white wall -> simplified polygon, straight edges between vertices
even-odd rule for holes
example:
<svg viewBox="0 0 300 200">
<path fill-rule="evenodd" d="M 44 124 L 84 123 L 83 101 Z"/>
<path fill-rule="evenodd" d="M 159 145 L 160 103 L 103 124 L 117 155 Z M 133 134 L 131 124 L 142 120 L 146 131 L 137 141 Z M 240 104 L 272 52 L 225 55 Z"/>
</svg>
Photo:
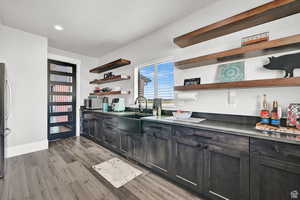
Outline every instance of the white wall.
<svg viewBox="0 0 300 200">
<path fill-rule="evenodd" d="M 47 133 L 47 64 L 48 54 L 56 55 L 64 58 L 68 57 L 79 62 L 80 66 L 78 73 L 78 93 L 81 94 L 78 98 L 78 105 L 83 105 L 83 99 L 87 97 L 92 88 L 88 83 L 98 76 L 88 72 L 90 68 L 97 66 L 99 59 L 60 50 L 53 48 L 48 48 L 47 38 L 42 37 L 25 32 L 5 26 L 0 26 L 0 61 L 6 64 L 7 75 L 12 87 L 12 98 L 13 96 L 10 119 L 7 126 L 12 129 L 12 133 L 6 138 L 7 156 L 9 157 L 31 152 L 48 148 Z"/>
<path fill-rule="evenodd" d="M 99 76 L 97 74 L 89 73 L 89 70 L 92 68 L 97 67 L 99 60 L 96 58 L 86 56 L 74 53 L 61 50 L 55 48 L 49 47 L 48 49 L 48 53 L 70 58 L 80 61 L 80 64 L 79 73 L 77 76 L 78 79 L 80 79 L 79 88 L 80 96 L 79 101 L 80 105 L 84 105 L 83 104 L 84 99 L 88 96 L 91 91 L 93 87 L 93 86 L 88 83 Z"/>
<path fill-rule="evenodd" d="M 47 39 L 42 37 L 4 26 L 0 30 L 0 60 L 4 61 L 6 64 L 7 75 L 12 87 L 12 105 L 10 111 L 11 115 L 8 121 L 8 127 L 12 129 L 12 133 L 7 137 L 8 157 L 22 153 L 26 153 L 31 151 L 43 149 L 48 147 L 47 138 Z M 26 145 L 25 149 L 22 145 Z"/>
<path fill-rule="evenodd" d="M 133 75 L 134 68 L 157 60 L 173 58 L 174 61 L 203 55 L 233 48 L 239 47 L 241 38 L 247 36 L 267 31 L 269 31 L 271 39 L 275 39 L 300 33 L 300 27 L 297 25 L 300 19 L 300 14 L 295 15 L 225 36 L 182 49 L 176 46 L 173 42 L 173 38 L 212 23 L 269 2 L 270 0 L 241 1 L 231 0 L 222 0 L 217 2 L 210 6 L 200 10 L 183 19 L 172 24 L 122 48 L 112 52 L 100 58 L 99 64 L 106 63 L 121 57 L 132 61 L 131 65 L 127 67 L 115 70 L 116 75 L 124 70 Z M 182 109 L 203 112 L 224 113 L 246 115 L 257 115 L 259 110 L 259 102 L 261 94 L 267 94 L 270 101 L 276 99 L 285 108 L 289 103 L 300 102 L 300 87 L 285 87 L 283 88 L 263 88 L 241 89 L 234 89 L 237 95 L 235 105 L 229 105 L 227 101 L 228 97 L 228 90 L 210 90 L 197 92 L 198 100 L 189 102 L 176 101 L 177 108 Z M 214 81 L 217 65 L 210 65 L 212 66 L 201 67 L 188 70 L 175 70 L 175 85 L 182 85 L 185 78 L 201 77 L 204 83 L 210 83 Z M 282 77 L 282 73 L 262 69 L 262 64 L 266 61 L 266 56 L 246 60 L 246 78 L 250 80 L 255 79 Z M 111 86 L 121 85 L 125 89 L 133 88 L 133 78 L 131 81 L 116 83 Z M 127 100 L 127 105 L 133 103 L 133 94 Z M 296 70 L 296 75 L 300 76 L 300 71 Z"/>
</svg>

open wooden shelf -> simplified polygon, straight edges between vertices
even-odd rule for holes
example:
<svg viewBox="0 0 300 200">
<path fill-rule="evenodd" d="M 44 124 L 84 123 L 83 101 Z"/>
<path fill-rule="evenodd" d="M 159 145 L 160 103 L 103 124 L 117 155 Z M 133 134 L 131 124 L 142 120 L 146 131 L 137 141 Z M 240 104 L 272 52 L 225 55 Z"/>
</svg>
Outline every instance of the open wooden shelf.
<svg viewBox="0 0 300 200">
<path fill-rule="evenodd" d="M 118 60 L 111 62 L 95 68 L 90 70 L 91 73 L 100 73 L 114 69 L 124 66 L 131 64 L 131 61 L 124 59 L 118 59 Z"/>
<path fill-rule="evenodd" d="M 242 59 L 260 56 L 278 53 L 287 51 L 298 50 L 300 49 L 300 34 L 291 36 L 275 40 L 268 41 L 233 49 L 220 52 L 207 55 L 189 59 L 176 62 L 175 66 L 180 69 L 186 69 L 190 68 L 203 66 L 220 63 L 233 60 Z"/>
<path fill-rule="evenodd" d="M 175 86 L 174 89 L 180 91 L 196 90 L 217 89 L 239 88 L 263 87 L 277 87 L 296 86 L 300 86 L 300 77 L 294 77 L 292 78 L 279 78 L 273 79 L 253 80 L 244 81 L 232 82 L 219 83 L 203 84 L 198 85 L 180 86 Z"/>
<path fill-rule="evenodd" d="M 130 78 L 130 76 L 129 76 L 126 78 L 121 78 L 121 76 L 116 76 L 116 77 L 108 79 L 102 79 L 91 81 L 90 84 L 103 84 L 107 83 L 120 81 L 125 80 L 129 80 Z"/>
<path fill-rule="evenodd" d="M 252 27 L 269 22 L 292 15 L 300 12 L 300 0 L 276 0 L 271 2 L 241 13 L 237 15 L 228 18 L 212 24 L 201 28 L 192 32 L 186 34 L 175 38 L 174 43 L 181 47 L 186 47 L 205 41 L 212 39 L 235 32 Z"/>
<path fill-rule="evenodd" d="M 90 95 L 95 95 L 99 96 L 110 95 L 121 95 L 130 94 L 130 91 L 111 91 L 109 92 L 102 92 L 94 93 L 90 93 Z"/>
</svg>

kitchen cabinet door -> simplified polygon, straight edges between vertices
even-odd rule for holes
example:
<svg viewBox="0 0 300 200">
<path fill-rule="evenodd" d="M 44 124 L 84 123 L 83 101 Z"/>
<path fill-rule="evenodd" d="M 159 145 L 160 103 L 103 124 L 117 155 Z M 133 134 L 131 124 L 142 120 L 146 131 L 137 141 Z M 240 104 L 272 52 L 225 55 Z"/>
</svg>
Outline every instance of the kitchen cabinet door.
<svg viewBox="0 0 300 200">
<path fill-rule="evenodd" d="M 253 156 L 251 159 L 251 200 L 300 200 L 300 165 L 289 162 L 278 160 L 272 158 L 261 156 Z"/>
<path fill-rule="evenodd" d="M 95 122 L 95 138 L 98 142 L 102 142 L 103 140 L 104 135 L 103 126 L 103 118 L 99 117 L 96 117 Z"/>
<path fill-rule="evenodd" d="M 88 126 L 87 124 L 88 127 L 89 132 L 88 130 L 88 136 L 92 138 L 96 137 L 95 136 L 95 119 L 89 119 L 88 121 Z"/>
<path fill-rule="evenodd" d="M 177 181 L 186 186 L 196 191 L 200 191 L 202 188 L 203 175 L 204 165 L 204 151 L 207 147 L 207 145 L 202 143 L 194 143 L 190 142 L 178 137 L 174 139 L 174 157 L 173 161 L 175 162 L 175 177 Z"/>
<path fill-rule="evenodd" d="M 83 112 L 82 115 L 82 123 L 83 135 L 91 137 L 94 137 L 95 135 L 95 118 L 94 114 L 88 113 Z"/>
<path fill-rule="evenodd" d="M 120 138 L 118 129 L 109 129 L 105 128 L 103 129 L 104 131 L 104 144 L 109 148 L 115 151 L 118 151 L 119 150 Z"/>
<path fill-rule="evenodd" d="M 122 130 L 119 131 L 120 135 L 120 151 L 124 156 L 131 157 L 132 148 L 131 145 L 130 133 L 126 131 Z"/>
<path fill-rule="evenodd" d="M 250 142 L 251 174 L 251 200 L 300 200 L 300 146 L 298 145 L 285 143 L 259 139 L 251 139 Z"/>
<path fill-rule="evenodd" d="M 145 162 L 145 144 L 143 138 L 143 136 L 139 134 L 133 134 L 131 135 L 132 153 L 132 159 L 133 159 L 138 162 L 144 164 Z"/>
<path fill-rule="evenodd" d="M 89 123 L 87 119 L 83 119 L 82 122 L 82 133 L 84 136 L 88 136 L 89 134 Z"/>
<path fill-rule="evenodd" d="M 169 140 L 166 138 L 160 137 L 156 135 L 148 135 L 146 136 L 147 146 L 147 165 L 155 170 L 159 172 L 166 173 L 166 175 L 169 171 L 168 165 L 169 163 Z"/>
<path fill-rule="evenodd" d="M 207 150 L 205 150 L 205 161 L 204 178 L 205 195 L 214 200 L 249 200 L 249 154 L 246 152 L 241 152 L 233 149 L 221 147 L 222 146 L 209 145 Z"/>
<path fill-rule="evenodd" d="M 173 154 L 172 163 L 173 161 L 172 168 L 172 177 L 178 182 L 197 192 L 201 192 L 203 188 L 203 182 L 204 160 L 204 150 L 209 146 L 203 142 L 203 137 L 200 137 L 195 134 L 195 130 L 190 128 L 183 127 L 179 127 L 173 126 L 172 143 Z"/>
<path fill-rule="evenodd" d="M 147 166 L 158 172 L 165 174 L 169 174 L 170 165 L 169 167 L 170 162 L 171 150 L 171 127 L 166 125 L 149 123 L 150 124 L 146 124 L 143 128 L 146 139 L 146 152 Z"/>
<path fill-rule="evenodd" d="M 119 153 L 120 143 L 120 135 L 118 127 L 118 118 L 114 117 L 105 117 L 103 120 L 103 132 L 104 144 L 109 148 L 115 151 L 118 151 Z"/>
</svg>

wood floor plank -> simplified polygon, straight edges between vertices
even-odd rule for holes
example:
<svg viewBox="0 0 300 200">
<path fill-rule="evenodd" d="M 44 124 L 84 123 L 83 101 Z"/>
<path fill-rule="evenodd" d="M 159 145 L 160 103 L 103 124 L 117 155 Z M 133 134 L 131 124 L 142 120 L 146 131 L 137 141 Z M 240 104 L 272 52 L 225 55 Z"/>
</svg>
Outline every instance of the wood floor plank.
<svg viewBox="0 0 300 200">
<path fill-rule="evenodd" d="M 8 159 L 7 162 L 7 172 L 4 179 L 0 180 L 0 199 L 3 200 L 98 200 L 193 200 L 202 200 L 193 194 L 154 174 L 147 169 L 130 161 L 91 141 L 85 138 L 77 137 L 51 142 L 48 150 L 41 151 Z M 114 187 L 94 170 L 92 166 L 116 157 L 135 167 L 144 173 L 118 189 Z"/>
<path fill-rule="evenodd" d="M 80 163 L 76 162 L 69 165 L 70 170 L 73 175 L 76 176 L 76 180 L 81 183 L 82 186 L 87 190 L 94 196 L 98 199 L 107 199 L 116 200 L 118 199 L 105 185 L 101 182 L 88 170 L 87 170 L 85 166 L 84 166 Z"/>
</svg>

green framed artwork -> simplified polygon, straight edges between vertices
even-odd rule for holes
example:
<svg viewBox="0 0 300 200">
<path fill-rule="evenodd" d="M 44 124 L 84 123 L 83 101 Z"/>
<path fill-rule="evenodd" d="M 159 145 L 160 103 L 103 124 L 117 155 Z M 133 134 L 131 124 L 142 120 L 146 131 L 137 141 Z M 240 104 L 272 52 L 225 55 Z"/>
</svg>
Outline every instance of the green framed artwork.
<svg viewBox="0 0 300 200">
<path fill-rule="evenodd" d="M 241 81 L 245 80 L 245 62 L 235 62 L 237 63 L 233 63 L 223 64 L 218 66 L 217 75 L 217 82 L 221 83 L 222 82 L 228 82 Z"/>
</svg>

